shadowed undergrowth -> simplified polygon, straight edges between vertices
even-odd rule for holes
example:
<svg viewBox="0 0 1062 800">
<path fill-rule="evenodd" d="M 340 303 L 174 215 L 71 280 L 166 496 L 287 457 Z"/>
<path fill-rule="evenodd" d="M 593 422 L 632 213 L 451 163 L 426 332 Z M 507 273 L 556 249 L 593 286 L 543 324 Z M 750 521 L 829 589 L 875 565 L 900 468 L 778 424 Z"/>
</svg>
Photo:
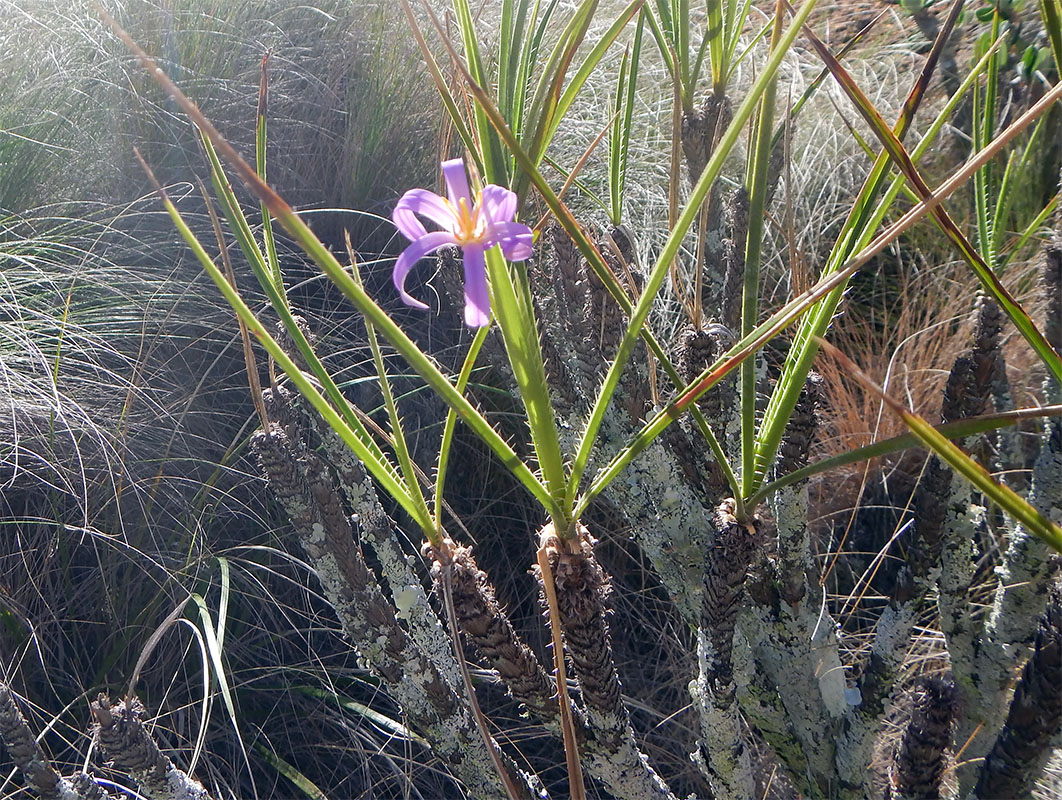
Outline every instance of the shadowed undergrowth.
<svg viewBox="0 0 1062 800">
<path fill-rule="evenodd" d="M 0 3 L 0 74 L 10 76 L 0 96 L 0 569 L 0 675 L 63 774 L 81 769 L 88 746 L 89 700 L 133 690 L 144 703 L 162 749 L 218 797 L 458 797 L 453 769 L 409 730 L 403 708 L 345 641 L 331 602 L 250 458 L 249 440 L 258 423 L 248 391 L 243 348 L 231 312 L 172 232 L 131 152 L 137 146 L 205 243 L 216 241 L 197 185 L 208 177 L 195 129 L 92 16 L 61 2 Z M 311 4 L 129 1 L 108 7 L 242 152 L 252 152 L 261 60 L 268 53 L 269 180 L 337 254 L 351 231 L 369 290 L 450 374 L 458 371 L 470 338 L 458 325 L 462 295 L 452 260 L 412 293 L 437 298 L 431 319 L 397 306 L 391 299 L 392 226 L 384 219 L 402 189 L 430 183 L 440 136 L 450 136 L 403 20 L 380 6 L 318 0 Z M 703 733 L 687 685 L 696 671 L 697 642 L 621 509 L 610 500 L 593 504 L 585 520 L 600 541 L 595 556 L 610 577 L 614 658 L 636 741 L 677 795 L 709 796 L 704 770 L 689 759 Z M 932 420 L 939 414 L 941 390 L 977 328 L 970 315 L 976 283 L 941 242 L 913 240 L 883 252 L 853 288 L 833 340 L 889 391 Z M 809 515 L 825 606 L 846 635 L 840 654 L 848 671 L 865 661 L 876 621 L 908 553 L 888 543 L 908 523 L 928 457 L 914 451 L 815 478 Z M 871 136 L 830 83 L 785 133 L 786 164 L 763 233 L 762 304 L 773 308 L 808 285 L 830 248 L 870 163 L 848 127 Z M 517 633 L 540 655 L 549 652 L 533 565 L 542 511 L 481 443 L 459 428 L 446 498 L 459 539 L 471 543 Z M 625 225 L 635 232 L 634 273 L 651 264 L 667 233 L 671 97 L 663 64 L 646 57 L 633 120 Z M 363 324 L 290 242 L 279 243 L 291 298 L 337 383 L 377 425 L 387 428 Z M 825 382 L 815 457 L 830 456 L 904 431 L 877 400 L 822 360 Z M 559 798 L 567 790 L 562 747 L 524 717 L 491 670 L 473 674 L 492 731 Z M 849 67 L 885 116 L 894 119 L 924 43 L 902 17 L 893 17 L 853 57 Z M 945 689 L 921 681 L 947 669 L 935 611 L 922 607 L 898 685 L 911 690 L 884 722 L 899 742 L 911 716 L 940 710 Z M 447 409 L 391 351 L 384 350 L 415 461 L 428 474 Z M 479 409 L 526 458 L 529 434 L 497 339 L 469 389 Z M 609 120 L 604 106 L 619 73 L 618 56 L 595 72 L 550 157 L 571 166 Z M 665 341 L 689 328 L 697 246 L 692 236 L 650 319 Z M 1040 404 L 1043 376 L 1017 336 L 1004 345 L 1015 406 Z M 587 228 L 606 229 L 605 180 L 590 177 L 566 199 Z M 970 601 L 990 605 L 1003 528 L 994 517 L 980 539 L 985 552 Z M 795 796 L 764 740 L 747 740 L 760 778 L 756 796 Z M 820 64 L 798 50 L 783 69 L 784 109 L 809 85 Z M 584 347 L 607 360 L 619 334 L 590 301 Z M 625 408 L 634 419 L 651 409 L 647 362 L 640 346 Z M 424 582 L 429 567 L 399 506 L 380 493 L 383 508 L 404 529 L 404 550 Z M 1013 264 L 1018 297 L 1041 320 L 1035 262 Z M 237 283 L 257 311 L 267 306 L 237 257 Z M 750 61 L 737 68 L 730 89 L 739 96 L 757 77 Z M 780 355 L 767 351 L 762 379 L 777 379 Z M 583 265 L 579 293 L 604 297 Z M 606 167 L 603 147 L 584 170 L 600 177 Z M 945 152 L 927 170 L 948 173 L 952 156 Z M 1056 186 L 1058 152 L 1044 150 Z M 944 99 L 938 87 L 930 97 L 931 116 Z M 18 796 L 17 783 L 8 780 L 0 797 Z M 545 249 L 536 270 L 556 269 Z M 890 744 L 875 763 L 892 763 Z M 727 203 L 737 179 L 724 179 Z M 678 187 L 685 199 L 696 175 Z M 567 419 L 586 416 L 576 402 Z M 121 782 L 122 771 L 95 772 Z"/>
</svg>

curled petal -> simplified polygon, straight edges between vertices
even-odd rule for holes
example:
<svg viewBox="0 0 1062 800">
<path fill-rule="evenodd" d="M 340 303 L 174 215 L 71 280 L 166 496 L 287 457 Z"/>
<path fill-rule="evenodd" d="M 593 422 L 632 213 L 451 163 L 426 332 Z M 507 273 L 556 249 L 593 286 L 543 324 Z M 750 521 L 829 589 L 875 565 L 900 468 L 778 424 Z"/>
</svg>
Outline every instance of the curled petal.
<svg viewBox="0 0 1062 800">
<path fill-rule="evenodd" d="M 463 247 L 465 307 L 464 315 L 466 325 L 476 328 L 485 326 L 489 324 L 490 314 L 490 306 L 486 275 L 484 251 L 481 247 Z"/>
<path fill-rule="evenodd" d="M 472 202 L 464 164 L 462 159 L 454 159 L 442 162 L 441 166 L 445 182 L 447 186 L 450 201 L 455 208 L 459 207 L 459 200 L 463 197 L 471 210 Z"/>
<path fill-rule="evenodd" d="M 505 257 L 508 261 L 521 261 L 531 257 L 533 250 L 533 234 L 530 228 L 522 223 L 508 222 L 498 222 L 491 226 L 491 244 L 499 244 Z"/>
<path fill-rule="evenodd" d="M 446 231 L 454 231 L 456 223 L 453 211 L 443 198 L 432 192 L 422 189 L 413 189 L 406 192 L 397 203 L 392 214 L 393 221 L 400 232 L 411 241 L 423 237 L 427 232 L 423 225 L 414 215 L 418 214 L 425 217 Z"/>
<path fill-rule="evenodd" d="M 487 219 L 490 223 L 508 222 L 512 220 L 517 210 L 517 196 L 512 191 L 497 185 L 489 184 L 484 186 L 481 195 L 480 206 Z"/>
<path fill-rule="evenodd" d="M 453 234 L 447 231 L 440 231 L 426 234 L 413 241 L 397 258 L 393 272 L 393 282 L 400 295 L 401 299 L 408 305 L 422 309 L 428 309 L 427 305 L 415 299 L 404 290 L 404 283 L 407 275 L 420 259 L 443 246 L 456 243 Z"/>
</svg>

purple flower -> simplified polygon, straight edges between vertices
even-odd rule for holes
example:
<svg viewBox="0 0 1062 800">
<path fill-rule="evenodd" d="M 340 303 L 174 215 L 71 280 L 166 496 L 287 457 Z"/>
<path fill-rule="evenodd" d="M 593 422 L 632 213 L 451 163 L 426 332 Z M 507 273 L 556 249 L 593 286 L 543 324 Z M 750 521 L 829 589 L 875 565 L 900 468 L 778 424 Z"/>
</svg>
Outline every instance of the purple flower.
<svg viewBox="0 0 1062 800">
<path fill-rule="evenodd" d="M 449 196 L 445 198 L 423 189 L 411 189 L 404 194 L 393 211 L 393 220 L 398 230 L 412 242 L 398 258 L 393 271 L 393 281 L 403 301 L 410 306 L 427 309 L 426 305 L 409 295 L 404 288 L 405 277 L 420 259 L 446 245 L 457 245 L 462 249 L 465 278 L 465 323 L 472 328 L 489 324 L 490 310 L 484 251 L 496 245 L 500 246 L 503 254 L 509 261 L 522 261 L 532 254 L 533 234 L 528 226 L 512 221 L 517 205 L 516 195 L 503 187 L 491 184 L 484 186 L 473 202 L 462 159 L 442 162 L 442 170 Z M 429 233 L 417 217 L 418 213 L 443 229 Z"/>
</svg>

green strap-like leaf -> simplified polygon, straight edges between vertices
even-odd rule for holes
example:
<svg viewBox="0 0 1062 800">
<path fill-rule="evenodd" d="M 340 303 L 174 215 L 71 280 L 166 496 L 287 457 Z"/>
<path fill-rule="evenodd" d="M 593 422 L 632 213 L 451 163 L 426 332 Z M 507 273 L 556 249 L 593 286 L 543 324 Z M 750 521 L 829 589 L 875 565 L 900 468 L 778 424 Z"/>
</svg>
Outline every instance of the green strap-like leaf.
<svg viewBox="0 0 1062 800">
<path fill-rule="evenodd" d="M 887 394 L 851 361 L 833 346 L 821 339 L 818 344 L 842 364 L 851 375 L 856 378 L 863 387 L 882 399 L 892 412 L 899 416 L 917 438 L 957 472 L 1004 511 L 1022 524 L 1029 531 L 1039 537 L 1058 552 L 1062 553 L 1062 528 L 1047 519 L 1027 501 L 1008 487 L 997 482 L 971 457 L 923 418 Z"/>
</svg>

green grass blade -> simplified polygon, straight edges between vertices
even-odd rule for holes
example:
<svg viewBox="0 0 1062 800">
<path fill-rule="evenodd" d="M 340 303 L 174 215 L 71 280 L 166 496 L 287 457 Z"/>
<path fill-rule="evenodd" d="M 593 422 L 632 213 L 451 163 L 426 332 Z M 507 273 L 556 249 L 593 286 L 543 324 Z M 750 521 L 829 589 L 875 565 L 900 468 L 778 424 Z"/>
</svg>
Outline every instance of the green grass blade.
<svg viewBox="0 0 1062 800">
<path fill-rule="evenodd" d="M 198 608 L 201 622 L 201 628 L 204 634 L 208 653 L 217 685 L 234 731 L 239 734 L 238 717 L 222 655 L 223 651 L 218 636 L 218 632 L 213 622 L 209 607 L 201 595 L 193 593 L 191 598 Z M 223 624 L 219 618 L 219 626 Z"/>
<path fill-rule="evenodd" d="M 1041 211 L 1026 226 L 1016 239 L 1007 253 L 1002 257 L 1001 268 L 1005 267 L 1022 249 L 1028 242 L 1041 228 L 1059 205 L 1062 192 L 1056 192 Z"/>
<path fill-rule="evenodd" d="M 642 8 L 649 24 L 649 28 L 665 66 L 668 71 L 671 82 L 677 80 L 678 70 L 677 57 L 670 43 L 670 34 L 664 23 L 657 19 L 659 12 L 659 6 L 664 4 L 658 3 L 658 10 L 656 14 L 648 4 Z"/>
<path fill-rule="evenodd" d="M 680 79 L 683 90 L 683 108 L 689 110 L 692 106 L 692 101 L 695 88 L 691 85 L 690 42 L 690 29 L 691 23 L 689 11 L 689 0 L 674 0 L 672 9 L 674 30 L 674 47 L 678 62 Z"/>
<path fill-rule="evenodd" d="M 516 71 L 519 67 L 519 56 L 522 37 L 517 38 L 515 29 L 517 25 L 514 15 L 513 0 L 502 0 L 499 27 L 497 82 L 498 105 L 513 126 L 513 120 Z M 526 5 L 521 2 L 521 7 L 526 9 Z"/>
<path fill-rule="evenodd" d="M 999 189 L 996 213 L 992 228 L 993 234 L 992 252 L 995 257 L 990 263 L 1002 272 L 1009 258 L 1004 259 L 1002 255 L 1006 245 L 1003 239 L 1016 194 L 1020 193 L 1014 185 L 1015 180 L 1020 182 L 1022 176 L 1026 175 L 1029 168 L 1039 168 L 1035 161 L 1037 155 L 1036 148 L 1040 142 L 1040 135 L 1046 127 L 1049 117 L 1044 117 L 1037 122 L 1020 156 L 1014 150 L 1010 155 Z M 1041 217 L 1037 213 L 1036 220 Z"/>
<path fill-rule="evenodd" d="M 987 264 L 997 267 L 999 263 L 999 255 L 1005 230 L 1005 220 L 1010 207 L 1009 196 L 1017 167 L 1018 154 L 1015 150 L 1008 154 L 1006 165 L 998 187 L 994 192 L 996 200 L 994 213 L 988 227 L 989 235 L 987 246 L 983 247 L 980 254 Z"/>
<path fill-rule="evenodd" d="M 217 627 L 217 642 L 219 650 L 223 651 L 228 614 L 228 610 L 231 587 L 231 580 L 230 567 L 228 559 L 220 556 L 217 559 L 220 571 L 221 580 Z"/>
<path fill-rule="evenodd" d="M 629 49 L 624 52 L 619 69 L 614 106 L 614 118 L 609 130 L 608 144 L 609 182 L 609 205 L 607 210 L 612 225 L 619 225 L 622 219 L 623 178 L 625 161 L 623 150 L 624 120 L 623 112 L 626 95 L 626 84 L 630 53 Z"/>
<path fill-rule="evenodd" d="M 752 4 L 751 0 L 745 0 L 738 11 L 738 3 L 734 0 L 729 0 L 726 4 L 726 18 L 724 24 L 724 30 L 725 44 L 723 57 L 729 68 L 724 81 L 729 82 L 735 67 L 742 60 L 733 58 L 740 40 L 740 35 L 748 19 Z"/>
<path fill-rule="evenodd" d="M 540 0 L 536 0 L 528 27 L 534 27 L 534 32 L 522 52 L 517 88 L 518 96 L 514 104 L 518 113 L 512 120 L 513 129 L 519 131 L 521 138 L 524 134 L 527 109 L 527 93 L 531 83 L 531 77 L 537 68 L 539 55 L 550 23 L 557 8 L 559 0 L 551 0 L 539 18 Z M 515 160 L 513 164 L 515 173 Z"/>
<path fill-rule="evenodd" d="M 616 118 L 610 127 L 609 144 L 609 176 L 610 206 L 608 210 L 610 220 L 615 226 L 621 223 L 631 132 L 643 33 L 646 14 L 644 8 L 640 14 L 631 48 L 624 53 L 617 82 L 615 109 Z"/>
<path fill-rule="evenodd" d="M 292 783 L 304 795 L 310 800 L 329 800 L 328 796 L 312 781 L 291 764 L 261 743 L 255 743 L 254 748 L 265 760 L 272 767 L 280 774 Z"/>
<path fill-rule="evenodd" d="M 256 168 L 260 178 L 267 183 L 267 120 L 268 98 L 267 66 L 269 54 L 262 58 L 256 130 Z M 287 306 L 287 298 L 277 252 L 274 234 L 270 217 L 264 204 L 260 204 L 264 240 L 268 267 L 278 292 Z"/>
<path fill-rule="evenodd" d="M 309 686 L 297 686 L 290 689 L 308 696 L 330 701 L 345 709 L 354 713 L 370 722 L 383 733 L 397 736 L 405 740 L 413 741 L 425 746 L 429 746 L 428 741 L 399 721 L 348 697 L 334 692 Z"/>
<path fill-rule="evenodd" d="M 434 518 L 437 523 L 442 520 L 442 507 L 444 500 L 444 494 L 445 482 L 452 440 L 457 420 L 457 416 L 453 408 L 449 408 L 445 422 L 440 446 L 436 473 L 435 496 L 435 509 Z M 456 380 L 455 389 L 461 393 L 465 391 L 477 358 L 490 330 L 490 326 L 484 326 L 478 329 Z"/>
<path fill-rule="evenodd" d="M 995 125 L 997 89 L 1001 59 L 1005 62 L 1005 51 L 1001 50 L 987 63 L 985 84 L 983 94 L 978 86 L 973 87 L 973 137 L 975 150 L 981 150 L 991 141 Z M 987 164 L 974 178 L 975 217 L 977 226 L 977 239 L 981 255 L 988 264 L 994 263 L 994 254 L 991 248 L 994 237 L 991 225 L 993 216 L 992 203 L 996 199 L 992 164 Z M 1001 16 L 998 9 L 993 10 L 991 29 L 982 36 L 977 46 L 984 47 L 1000 35 Z"/>
<path fill-rule="evenodd" d="M 422 526 L 422 531 L 431 543 L 437 546 L 439 542 L 437 536 L 438 527 L 426 503 L 408 445 L 398 408 L 394 398 L 389 378 L 375 329 L 368 319 L 363 318 L 366 333 L 378 379 L 378 384 L 389 419 L 391 430 L 391 439 L 401 472 L 412 502 L 418 507 L 420 514 L 413 518 L 419 521 L 427 520 L 430 524 L 426 528 Z M 352 263 L 351 270 L 356 281 L 361 285 L 361 277 L 356 263 Z"/>
<path fill-rule="evenodd" d="M 527 78 L 532 49 L 536 47 L 536 42 L 529 32 L 535 25 L 538 9 L 538 0 L 532 5 L 530 0 L 517 0 L 514 8 L 514 0 L 503 0 L 498 45 L 498 104 L 513 130 L 519 136 L 522 129 Z"/>
<path fill-rule="evenodd" d="M 731 71 L 726 75 L 726 81 L 729 82 L 733 76 L 737 68 L 745 59 L 750 54 L 754 51 L 756 46 L 769 34 L 773 26 L 773 22 L 769 20 L 760 27 L 754 36 L 751 37 L 745 44 L 740 54 L 735 57 L 728 58 L 728 63 Z"/>
<path fill-rule="evenodd" d="M 722 6 L 724 0 L 706 0 L 707 26 L 705 37 L 708 41 L 709 59 L 713 91 L 721 95 L 725 89 L 729 73 L 727 62 L 727 45 Z M 728 7 L 734 5 L 734 0 L 729 0 Z"/>
</svg>

